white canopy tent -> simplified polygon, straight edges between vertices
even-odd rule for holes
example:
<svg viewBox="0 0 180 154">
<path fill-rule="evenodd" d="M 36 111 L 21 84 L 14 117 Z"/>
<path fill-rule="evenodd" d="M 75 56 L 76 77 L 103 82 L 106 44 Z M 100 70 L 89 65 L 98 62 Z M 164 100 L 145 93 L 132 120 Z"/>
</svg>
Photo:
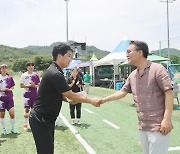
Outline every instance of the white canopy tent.
<svg viewBox="0 0 180 154">
<path fill-rule="evenodd" d="M 120 63 L 125 61 L 127 59 L 126 56 L 126 52 L 111 52 L 111 53 L 101 59 L 97 61 L 94 61 L 94 63 L 93 61 L 94 67 L 104 65 L 116 65 L 120 64 Z"/>
<path fill-rule="evenodd" d="M 130 42 L 131 41 L 125 38 L 123 38 L 115 49 L 109 54 L 101 59 L 97 61 L 93 61 L 93 67 L 95 67 L 105 65 L 113 65 L 114 67 L 114 90 L 115 88 L 115 83 L 116 81 L 115 76 L 118 75 L 118 64 L 120 64 L 120 63 L 125 61 L 127 59 L 126 56 L 126 52 L 129 46 Z"/>
</svg>

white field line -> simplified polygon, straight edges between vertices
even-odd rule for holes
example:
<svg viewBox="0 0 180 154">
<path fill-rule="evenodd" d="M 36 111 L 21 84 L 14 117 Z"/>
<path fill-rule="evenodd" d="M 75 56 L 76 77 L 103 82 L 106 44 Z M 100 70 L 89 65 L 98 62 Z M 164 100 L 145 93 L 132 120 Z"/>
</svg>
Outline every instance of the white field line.
<svg viewBox="0 0 180 154">
<path fill-rule="evenodd" d="M 90 110 L 86 108 L 84 108 L 84 110 L 92 114 L 93 114 L 95 113 Z"/>
<path fill-rule="evenodd" d="M 109 121 L 104 119 L 105 120 L 101 120 L 104 122 L 115 128 L 115 129 L 119 129 L 119 127 Z"/>
<path fill-rule="evenodd" d="M 169 147 L 168 151 L 176 151 L 180 150 L 180 146 L 176 146 L 178 147 Z"/>
<path fill-rule="evenodd" d="M 96 153 L 92 147 L 91 149 L 91 146 L 82 138 L 77 130 L 66 120 L 64 116 L 60 113 L 59 116 L 63 121 L 67 127 L 68 127 L 78 140 L 84 147 L 88 153 L 89 154 L 96 154 Z"/>
</svg>

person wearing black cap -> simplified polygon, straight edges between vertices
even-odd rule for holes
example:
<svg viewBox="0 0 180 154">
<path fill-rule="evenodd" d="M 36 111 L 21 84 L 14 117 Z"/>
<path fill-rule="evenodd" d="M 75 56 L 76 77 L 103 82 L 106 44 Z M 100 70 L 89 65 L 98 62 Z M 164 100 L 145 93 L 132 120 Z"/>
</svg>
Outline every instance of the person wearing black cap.
<svg viewBox="0 0 180 154">
<path fill-rule="evenodd" d="M 61 109 L 62 102 L 63 100 L 67 101 L 67 98 L 71 100 L 70 103 L 74 103 L 79 102 L 89 103 L 95 106 L 100 106 L 100 99 L 94 98 L 88 98 L 84 96 L 81 96 L 71 91 L 70 88 L 66 82 L 62 69 L 68 67 L 68 66 L 72 60 L 73 55 L 73 51 L 70 47 L 70 46 L 64 44 L 60 44 L 62 45 L 54 46 L 52 53 L 53 58 L 53 62 L 46 71 L 43 76 L 39 87 L 37 99 L 36 100 L 33 108 L 30 113 L 29 121 L 35 142 L 38 154 L 53 154 L 54 152 L 54 135 L 55 121 Z"/>
</svg>

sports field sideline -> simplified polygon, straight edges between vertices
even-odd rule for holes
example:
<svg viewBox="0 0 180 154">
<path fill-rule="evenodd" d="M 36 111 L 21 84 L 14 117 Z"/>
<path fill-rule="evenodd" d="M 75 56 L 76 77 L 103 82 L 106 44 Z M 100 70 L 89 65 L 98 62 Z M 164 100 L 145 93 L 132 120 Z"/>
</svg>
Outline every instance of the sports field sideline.
<svg viewBox="0 0 180 154">
<path fill-rule="evenodd" d="M 82 104 L 82 124 L 73 126 L 76 131 L 72 133 L 61 119 L 61 127 L 56 128 L 55 135 L 55 154 L 84 154 L 88 153 L 83 145 L 79 142 L 75 136 L 81 136 L 87 144 L 87 145 L 91 147 L 92 153 L 94 152 L 98 154 L 128 154 L 126 153 L 135 154 L 140 154 L 141 150 L 138 139 L 137 122 L 137 118 L 135 109 L 133 103 L 132 96 L 130 95 L 121 100 L 110 102 L 101 106 L 100 108 L 97 108 L 88 104 Z M 16 85 L 14 90 L 15 106 L 16 123 L 16 127 L 20 134 L 16 135 L 10 134 L 6 136 L 1 135 L 0 140 L 0 154 L 23 154 L 25 153 L 30 154 L 35 154 L 36 151 L 33 138 L 30 129 L 27 133 L 23 129 L 23 112 L 24 114 L 22 94 L 23 90 L 19 88 L 19 83 L 20 77 L 16 76 L 14 77 Z M 171 134 L 169 153 L 176 154 L 180 154 L 180 110 L 174 110 L 172 119 L 174 128 Z M 111 89 L 95 87 L 91 87 L 90 92 L 88 95 L 90 97 L 103 97 L 115 92 Z M 67 103 L 63 103 L 61 112 L 65 119 L 70 123 L 69 107 Z M 6 111 L 6 119 L 7 129 L 10 130 L 9 121 L 9 116 Z M 175 99 L 175 106 L 177 106 L 177 102 Z"/>
</svg>

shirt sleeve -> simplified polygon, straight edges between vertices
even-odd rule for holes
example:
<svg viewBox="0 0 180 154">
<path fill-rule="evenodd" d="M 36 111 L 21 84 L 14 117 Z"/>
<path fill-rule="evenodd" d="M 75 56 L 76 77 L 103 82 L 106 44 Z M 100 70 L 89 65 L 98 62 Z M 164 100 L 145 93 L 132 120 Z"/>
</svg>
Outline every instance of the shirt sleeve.
<svg viewBox="0 0 180 154">
<path fill-rule="evenodd" d="M 20 83 L 23 83 L 24 81 L 24 75 L 22 74 L 20 79 Z"/>
<path fill-rule="evenodd" d="M 127 80 L 121 90 L 122 90 L 128 93 L 132 93 L 130 81 L 130 75 L 127 79 Z"/>
<path fill-rule="evenodd" d="M 40 82 L 40 78 L 38 74 L 36 74 L 37 78 L 37 84 L 41 83 Z"/>
<path fill-rule="evenodd" d="M 170 89 L 172 89 L 171 79 L 170 78 L 167 70 L 162 66 L 158 69 L 156 76 L 156 79 L 157 83 L 161 90 L 165 92 L 166 91 Z"/>
<path fill-rule="evenodd" d="M 57 73 L 54 75 L 53 76 L 51 79 L 51 82 L 57 91 L 58 93 L 62 93 L 66 92 L 70 90 L 70 88 L 66 82 L 66 81 L 63 75 L 62 75 L 58 73 Z"/>
<path fill-rule="evenodd" d="M 15 83 L 12 77 L 10 75 L 10 84 L 11 82 L 10 88 L 16 85 L 15 84 Z"/>
</svg>

